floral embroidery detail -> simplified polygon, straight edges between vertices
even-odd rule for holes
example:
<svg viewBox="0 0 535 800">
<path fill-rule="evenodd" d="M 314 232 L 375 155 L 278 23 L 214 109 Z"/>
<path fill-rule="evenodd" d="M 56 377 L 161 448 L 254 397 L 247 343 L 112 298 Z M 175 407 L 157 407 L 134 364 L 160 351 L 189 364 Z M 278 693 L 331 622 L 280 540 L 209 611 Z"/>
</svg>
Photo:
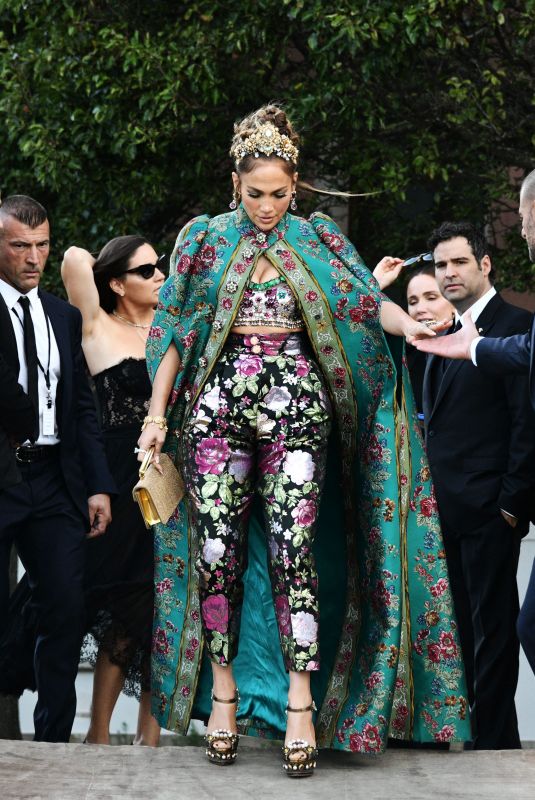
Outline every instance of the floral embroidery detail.
<svg viewBox="0 0 535 800">
<path fill-rule="evenodd" d="M 221 560 L 226 550 L 226 548 L 221 538 L 219 537 L 213 539 L 206 538 L 203 548 L 203 558 L 207 563 L 213 564 Z"/>
<path fill-rule="evenodd" d="M 291 614 L 291 628 L 297 644 L 303 647 L 308 647 L 313 643 L 317 641 L 318 629 L 318 623 L 316 617 L 312 614 L 304 611 L 300 611 L 295 614 Z"/>
<path fill-rule="evenodd" d="M 228 625 L 228 600 L 224 595 L 220 594 L 210 595 L 202 602 L 202 616 L 207 629 L 212 631 L 216 631 L 220 633 L 226 633 Z"/>
<path fill-rule="evenodd" d="M 313 478 L 315 466 L 310 453 L 302 450 L 297 450 L 292 452 L 288 452 L 285 457 L 283 469 L 291 481 L 297 485 L 302 485 Z"/>
<path fill-rule="evenodd" d="M 222 473 L 230 454 L 228 443 L 226 439 L 222 438 L 205 438 L 198 443 L 195 455 L 195 461 L 200 474 L 211 474 L 218 475 Z"/>
</svg>

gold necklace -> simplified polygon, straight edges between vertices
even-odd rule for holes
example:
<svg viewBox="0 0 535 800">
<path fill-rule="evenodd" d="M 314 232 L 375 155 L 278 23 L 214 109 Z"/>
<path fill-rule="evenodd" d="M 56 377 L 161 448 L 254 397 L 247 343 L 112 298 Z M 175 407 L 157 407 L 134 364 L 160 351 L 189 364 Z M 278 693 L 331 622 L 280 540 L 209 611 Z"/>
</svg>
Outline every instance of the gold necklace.
<svg viewBox="0 0 535 800">
<path fill-rule="evenodd" d="M 152 323 L 144 324 L 133 322 L 125 318 L 119 314 L 113 309 L 112 314 L 114 316 L 124 323 L 135 328 L 148 329 L 150 328 Z"/>
</svg>

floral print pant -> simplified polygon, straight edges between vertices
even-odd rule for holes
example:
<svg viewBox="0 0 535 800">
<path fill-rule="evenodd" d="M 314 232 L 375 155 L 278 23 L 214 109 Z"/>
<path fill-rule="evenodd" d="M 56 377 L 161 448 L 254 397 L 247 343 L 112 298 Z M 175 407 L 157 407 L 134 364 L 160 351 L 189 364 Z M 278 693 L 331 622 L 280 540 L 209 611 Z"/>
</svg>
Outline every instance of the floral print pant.
<svg viewBox="0 0 535 800">
<path fill-rule="evenodd" d="M 324 476 L 331 417 L 330 404 L 320 369 L 310 356 L 304 334 L 231 335 L 195 405 L 185 430 L 185 471 L 193 527 L 198 548 L 197 562 L 203 628 L 209 656 L 216 663 L 227 666 L 237 655 L 240 616 L 243 593 L 242 577 L 247 565 L 247 528 L 254 494 L 257 490 L 262 498 L 269 555 L 268 564 L 285 668 L 296 671 L 319 669 L 317 577 L 312 547 Z"/>
</svg>

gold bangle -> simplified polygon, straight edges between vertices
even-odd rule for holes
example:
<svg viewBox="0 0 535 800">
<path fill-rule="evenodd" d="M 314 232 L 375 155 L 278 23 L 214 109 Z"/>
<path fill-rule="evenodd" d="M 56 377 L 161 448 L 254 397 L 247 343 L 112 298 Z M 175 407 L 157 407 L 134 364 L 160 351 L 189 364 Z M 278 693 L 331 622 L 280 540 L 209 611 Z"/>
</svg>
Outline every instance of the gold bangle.
<svg viewBox="0 0 535 800">
<path fill-rule="evenodd" d="M 143 421 L 141 430 L 144 431 L 148 424 L 155 424 L 163 431 L 168 432 L 167 421 L 165 417 L 161 416 L 154 416 L 146 415 Z"/>
</svg>

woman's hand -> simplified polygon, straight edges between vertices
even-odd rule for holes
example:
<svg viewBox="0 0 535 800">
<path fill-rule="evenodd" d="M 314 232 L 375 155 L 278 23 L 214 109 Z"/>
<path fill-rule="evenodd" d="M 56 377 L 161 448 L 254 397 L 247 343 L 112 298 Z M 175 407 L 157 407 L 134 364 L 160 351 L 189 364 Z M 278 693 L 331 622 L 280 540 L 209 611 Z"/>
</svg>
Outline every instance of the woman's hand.
<svg viewBox="0 0 535 800">
<path fill-rule="evenodd" d="M 422 339 L 427 339 L 436 335 L 436 331 L 442 331 L 447 329 L 451 324 L 451 319 L 426 324 L 418 322 L 413 319 L 400 307 L 396 304 L 390 301 L 384 300 L 381 305 L 380 314 L 381 325 L 386 332 L 398 336 L 404 336 L 409 344 Z"/>
<path fill-rule="evenodd" d="M 147 416 L 144 421 L 142 433 L 138 441 L 138 460 L 142 462 L 149 448 L 154 447 L 154 453 L 151 461 L 159 472 L 163 473 L 159 464 L 159 456 L 166 438 L 167 428 L 165 415 L 171 391 L 177 375 L 180 364 L 179 356 L 175 344 L 171 342 L 156 372 L 151 399 Z"/>
<path fill-rule="evenodd" d="M 154 447 L 154 452 L 151 462 L 162 475 L 162 470 L 159 463 L 159 457 L 166 438 L 167 424 L 165 415 L 170 396 L 180 365 L 179 355 L 175 345 L 171 342 L 156 372 L 151 399 L 147 415 L 144 420 L 142 432 L 138 440 L 138 460 L 142 462 L 149 448 Z"/>
<path fill-rule="evenodd" d="M 381 259 L 381 260 L 374 269 L 373 274 L 380 286 L 381 290 L 389 286 L 396 280 L 399 275 L 404 262 L 403 259 L 388 256 Z"/>
<path fill-rule="evenodd" d="M 138 461 L 142 462 L 147 452 L 150 448 L 154 448 L 154 453 L 150 463 L 153 463 L 158 472 L 163 473 L 159 461 L 159 457 L 166 438 L 166 430 L 161 428 L 159 425 L 153 422 L 149 422 L 141 434 L 138 440 Z"/>
<path fill-rule="evenodd" d="M 416 345 L 417 349 L 427 353 L 432 353 L 444 358 L 461 359 L 471 360 L 471 347 L 472 343 L 476 338 L 480 337 L 480 333 L 475 325 L 469 312 L 462 316 L 462 327 L 456 332 L 446 337 L 439 337 L 433 342 L 429 341 L 419 340 Z"/>
<path fill-rule="evenodd" d="M 435 337 L 437 332 L 441 332 L 447 329 L 451 326 L 452 322 L 451 318 L 436 322 L 432 321 L 427 323 L 421 323 L 413 320 L 409 317 L 410 322 L 406 323 L 404 333 L 406 340 L 409 344 L 413 344 L 418 341 Z"/>
</svg>

